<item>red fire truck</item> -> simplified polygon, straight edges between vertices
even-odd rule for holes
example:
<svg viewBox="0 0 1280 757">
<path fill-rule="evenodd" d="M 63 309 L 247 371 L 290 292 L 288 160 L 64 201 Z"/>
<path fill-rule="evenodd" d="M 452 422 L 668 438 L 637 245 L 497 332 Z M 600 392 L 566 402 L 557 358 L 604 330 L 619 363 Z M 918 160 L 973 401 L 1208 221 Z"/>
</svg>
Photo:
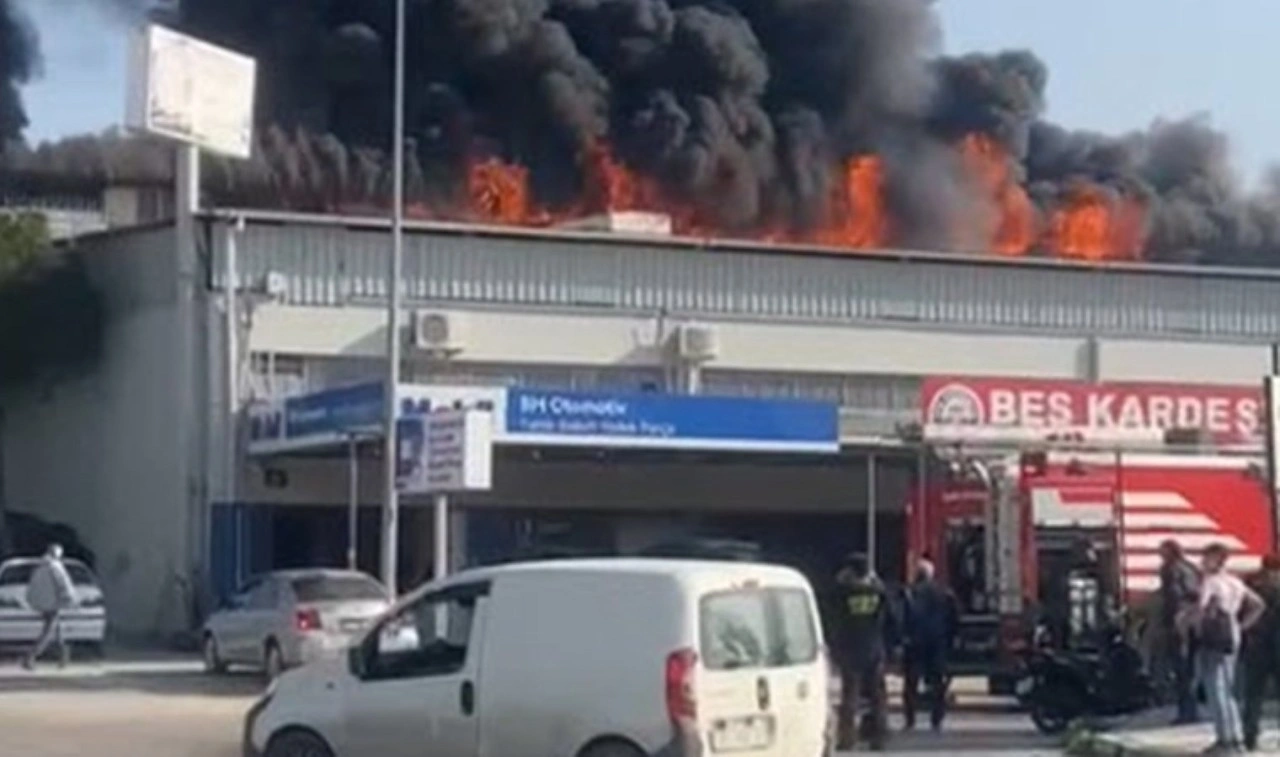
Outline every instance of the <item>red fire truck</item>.
<svg viewBox="0 0 1280 757">
<path fill-rule="evenodd" d="M 1193 560 L 1214 541 L 1223 543 L 1233 552 L 1229 568 L 1243 573 L 1257 569 L 1263 555 L 1273 550 L 1275 529 L 1261 455 L 1173 451 L 1173 447 L 1124 449 L 1073 444 L 1041 445 L 1031 450 L 943 451 L 908 506 L 908 560 L 928 556 L 957 596 L 962 613 L 958 664 L 972 672 L 986 672 L 994 693 L 1010 693 L 1018 656 L 1030 638 L 1030 629 L 1070 569 L 1074 549 L 1083 542 L 1094 547 L 1110 594 L 1131 606 L 1158 586 L 1159 544 L 1170 538 L 1180 543 Z"/>
</svg>

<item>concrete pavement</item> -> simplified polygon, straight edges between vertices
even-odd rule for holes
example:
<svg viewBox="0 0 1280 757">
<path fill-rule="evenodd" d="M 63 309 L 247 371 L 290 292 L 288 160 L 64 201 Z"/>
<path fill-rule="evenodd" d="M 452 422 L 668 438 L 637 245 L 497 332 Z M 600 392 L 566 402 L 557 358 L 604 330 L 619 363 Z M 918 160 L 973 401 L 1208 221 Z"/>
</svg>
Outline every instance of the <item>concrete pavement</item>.
<svg viewBox="0 0 1280 757">
<path fill-rule="evenodd" d="M 214 677 L 204 675 L 197 660 L 169 655 L 132 656 L 128 659 L 74 664 L 64 671 L 47 665 L 30 674 L 19 669 L 13 660 L 0 661 L 0 757 L 79 757 L 86 754 L 125 755 L 132 757 L 237 757 L 243 714 L 263 688 L 262 677 L 251 673 Z M 976 682 L 957 683 L 962 710 L 951 717 L 943 734 L 921 731 L 894 734 L 888 752 L 903 755 L 930 755 L 945 753 L 954 757 L 978 757 L 982 755 L 1060 755 L 1054 742 L 1036 736 L 1026 715 L 1000 711 Z"/>
<path fill-rule="evenodd" d="M 1104 757 L 1157 757 L 1200 754 L 1214 742 L 1214 729 L 1208 722 L 1196 725 L 1169 727 L 1175 713 L 1172 709 L 1162 709 L 1129 719 L 1120 724 L 1113 730 L 1101 732 L 1081 732 L 1070 743 L 1070 754 Z M 1280 754 L 1280 731 L 1274 730 L 1276 716 L 1274 711 L 1268 713 L 1264 726 L 1269 725 L 1273 728 L 1264 733 L 1259 753 Z"/>
<path fill-rule="evenodd" d="M 188 660 L 156 659 L 114 663 L 76 663 L 65 670 L 44 666 L 29 674 L 9 662 L 0 673 L 0 756 L 71 757 L 88 754 L 158 757 L 239 757 L 239 734 L 243 713 L 263 687 L 260 675 L 235 675 L 215 678 L 202 674 L 199 664 Z"/>
</svg>

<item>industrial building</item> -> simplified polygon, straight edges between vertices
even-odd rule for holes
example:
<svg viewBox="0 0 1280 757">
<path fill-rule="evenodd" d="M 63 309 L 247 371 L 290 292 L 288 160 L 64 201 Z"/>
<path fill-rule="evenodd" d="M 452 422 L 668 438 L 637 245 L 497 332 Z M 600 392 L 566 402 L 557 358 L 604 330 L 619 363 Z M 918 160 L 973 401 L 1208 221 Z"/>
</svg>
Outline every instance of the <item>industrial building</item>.
<svg viewBox="0 0 1280 757">
<path fill-rule="evenodd" d="M 501 411 L 493 491 L 460 497 L 453 519 L 455 565 L 492 561 L 531 551 L 629 551 L 688 534 L 756 539 L 771 556 L 821 572 L 876 530 L 881 571 L 901 571 L 903 514 L 919 464 L 917 448 L 901 440 L 903 429 L 921 420 L 922 383 L 937 376 L 984 376 L 1036 381 L 1137 382 L 1252 387 L 1269 368 L 1272 342 L 1280 331 L 1280 276 L 1261 271 L 1163 268 L 889 252 L 857 254 L 604 231 L 495 229 L 443 224 L 410 224 L 405 248 L 406 345 L 402 388 L 422 406 L 463 401 L 506 402 L 514 391 L 549 391 L 570 397 L 615 398 L 713 417 L 813 414 L 814 421 L 788 440 L 633 445 L 523 437 Z M 347 545 L 345 505 L 354 482 L 361 506 L 359 564 L 373 571 L 379 563 L 380 445 L 373 436 L 337 436 L 320 445 L 271 445 L 271 413 L 289 399 L 378 382 L 382 372 L 389 225 L 384 220 L 223 211 L 199 217 L 195 261 L 181 260 L 172 224 L 107 231 L 75 240 L 108 298 L 106 356 L 93 374 L 32 388 L 8 403 L 2 434 L 4 499 L 10 507 L 73 524 L 97 554 L 116 631 L 128 635 L 182 630 L 213 597 L 258 570 L 311 563 L 341 564 Z M 431 518 L 412 497 L 402 517 L 402 586 L 428 576 Z M 711 398 L 737 398 L 746 403 L 712 411 Z M 235 327 L 228 340 L 227 293 L 234 297 Z"/>
</svg>

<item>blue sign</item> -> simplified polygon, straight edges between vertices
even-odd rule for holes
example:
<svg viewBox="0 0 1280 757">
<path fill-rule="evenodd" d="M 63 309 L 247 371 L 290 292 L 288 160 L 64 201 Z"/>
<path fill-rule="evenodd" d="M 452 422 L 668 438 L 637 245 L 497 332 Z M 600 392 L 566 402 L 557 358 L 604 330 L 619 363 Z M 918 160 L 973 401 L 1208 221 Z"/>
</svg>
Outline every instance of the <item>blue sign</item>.
<svg viewBox="0 0 1280 757">
<path fill-rule="evenodd" d="M 819 402 L 660 394 L 603 394 L 515 389 L 508 390 L 504 440 L 513 443 L 632 447 L 713 449 L 749 451 L 836 452 L 839 448 L 838 408 L 833 404 Z"/>
<path fill-rule="evenodd" d="M 249 410 L 250 451 L 255 454 L 270 454 L 312 448 L 321 448 L 344 442 L 352 436 L 375 436 L 381 433 L 385 409 L 385 396 L 382 382 L 372 382 L 330 389 L 271 402 L 264 402 Z M 441 408 L 482 408 L 495 413 L 495 420 L 501 416 L 500 408 L 505 398 L 505 387 L 488 387 L 401 384 L 397 392 L 400 418 L 420 417 Z"/>
<path fill-rule="evenodd" d="M 384 416 L 383 406 L 384 396 L 382 383 L 367 383 L 317 392 L 292 398 L 286 400 L 284 414 L 285 438 L 290 439 L 346 434 L 361 429 L 376 428 Z"/>
</svg>

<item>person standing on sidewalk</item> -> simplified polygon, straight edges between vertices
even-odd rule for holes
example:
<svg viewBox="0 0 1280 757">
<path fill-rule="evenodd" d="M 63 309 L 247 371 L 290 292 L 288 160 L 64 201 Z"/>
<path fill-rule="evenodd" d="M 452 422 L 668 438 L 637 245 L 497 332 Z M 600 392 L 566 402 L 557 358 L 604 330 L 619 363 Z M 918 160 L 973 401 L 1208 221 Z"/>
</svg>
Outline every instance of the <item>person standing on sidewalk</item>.
<svg viewBox="0 0 1280 757">
<path fill-rule="evenodd" d="M 1197 701 L 1195 690 L 1195 641 L 1192 629 L 1179 625 L 1178 619 L 1197 602 L 1199 594 L 1200 572 L 1184 555 L 1180 545 L 1175 540 L 1166 540 L 1159 546 L 1162 562 L 1160 573 L 1160 620 L 1163 649 L 1160 659 L 1166 671 L 1172 673 L 1177 706 L 1176 726 L 1198 722 Z"/>
<path fill-rule="evenodd" d="M 871 573 L 867 556 L 854 553 L 847 558 L 845 566 L 836 577 L 839 591 L 836 656 L 840 668 L 842 687 L 837 726 L 837 748 L 842 751 L 852 749 L 858 739 L 859 730 L 856 715 L 864 697 L 870 700 L 869 727 L 865 735 L 872 751 L 883 751 L 887 735 L 887 704 L 886 667 L 891 641 L 895 634 L 894 611 L 888 593 L 880 580 Z"/>
<path fill-rule="evenodd" d="M 65 667 L 69 660 L 69 649 L 63 637 L 61 618 L 63 612 L 75 606 L 77 602 L 74 586 L 63 562 L 63 548 L 56 543 L 49 546 L 43 559 L 31 574 L 26 592 L 27 604 L 42 617 L 42 631 L 23 663 L 23 667 L 29 670 L 34 668 L 36 662 L 52 643 L 58 646 L 60 667 Z"/>
<path fill-rule="evenodd" d="M 1266 609 L 1260 621 L 1245 636 L 1242 654 L 1244 662 L 1244 704 L 1243 719 L 1245 746 L 1252 751 L 1258 748 L 1262 710 L 1269 683 L 1275 683 L 1277 693 L 1280 693 L 1280 556 L 1273 554 L 1264 558 L 1261 571 L 1249 578 L 1248 585 L 1266 603 Z"/>
<path fill-rule="evenodd" d="M 921 683 L 924 684 L 926 700 L 930 708 L 930 722 L 934 730 L 940 730 L 946 714 L 949 678 L 948 671 L 948 659 L 957 624 L 957 611 L 955 597 L 935 580 L 935 567 L 929 560 L 921 560 L 918 565 L 915 580 L 909 590 L 906 606 L 903 696 L 905 728 L 914 728 Z"/>
<path fill-rule="evenodd" d="M 1193 611 L 1194 624 L 1198 630 L 1200 679 L 1204 684 L 1215 727 L 1216 742 L 1205 754 L 1238 754 L 1244 751 L 1244 733 L 1239 707 L 1235 697 L 1235 681 L 1237 658 L 1241 646 L 1242 634 L 1255 626 L 1262 617 L 1265 607 L 1262 599 L 1241 580 L 1226 570 L 1229 553 L 1224 545 L 1215 542 L 1206 549 L 1203 556 L 1203 577 L 1198 601 Z"/>
</svg>

